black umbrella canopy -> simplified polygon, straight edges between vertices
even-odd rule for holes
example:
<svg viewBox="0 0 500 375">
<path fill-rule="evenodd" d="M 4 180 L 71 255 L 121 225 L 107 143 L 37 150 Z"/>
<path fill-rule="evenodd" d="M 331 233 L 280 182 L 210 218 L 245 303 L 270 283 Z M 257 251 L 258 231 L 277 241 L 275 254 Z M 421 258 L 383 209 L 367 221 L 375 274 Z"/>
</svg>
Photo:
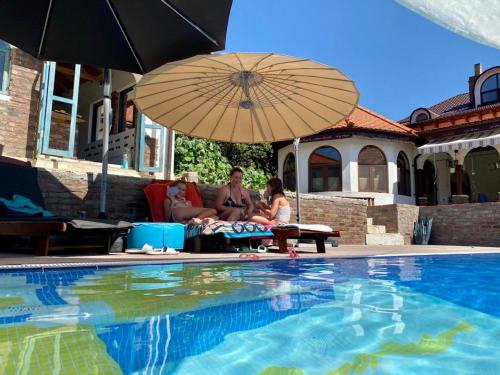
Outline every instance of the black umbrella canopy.
<svg viewBox="0 0 500 375">
<path fill-rule="evenodd" d="M 121 70 L 143 74 L 154 69 L 167 62 L 186 58 L 195 55 L 224 49 L 227 24 L 232 0 L 50 0 L 1 0 L 0 5 L 0 38 L 43 60 L 91 65 Z"/>
</svg>

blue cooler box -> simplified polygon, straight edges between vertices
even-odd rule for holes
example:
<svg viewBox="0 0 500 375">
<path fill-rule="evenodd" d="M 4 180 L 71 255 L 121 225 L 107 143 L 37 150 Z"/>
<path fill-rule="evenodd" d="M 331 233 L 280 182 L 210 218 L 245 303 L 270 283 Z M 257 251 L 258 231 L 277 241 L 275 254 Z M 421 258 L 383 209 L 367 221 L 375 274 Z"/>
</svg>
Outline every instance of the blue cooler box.
<svg viewBox="0 0 500 375">
<path fill-rule="evenodd" d="M 145 244 L 149 244 L 154 248 L 170 247 L 176 249 L 183 249 L 184 245 L 184 241 L 185 229 L 184 225 L 177 223 L 160 223 L 143 222 L 139 223 L 134 223 L 134 226 L 129 233 L 127 239 L 127 248 L 134 248 L 141 249 Z"/>
</svg>

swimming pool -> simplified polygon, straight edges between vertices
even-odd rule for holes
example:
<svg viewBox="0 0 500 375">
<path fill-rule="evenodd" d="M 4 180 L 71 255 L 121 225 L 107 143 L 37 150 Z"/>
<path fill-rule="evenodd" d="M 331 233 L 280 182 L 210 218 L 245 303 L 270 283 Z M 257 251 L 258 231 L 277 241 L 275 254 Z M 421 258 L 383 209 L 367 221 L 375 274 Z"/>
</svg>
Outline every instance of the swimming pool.
<svg viewBox="0 0 500 375">
<path fill-rule="evenodd" d="M 499 342 L 500 338 L 500 255 L 455 255 L 443 256 L 305 260 L 232 263 L 190 263 L 140 266 L 0 271 L 0 373 L 13 374 L 133 374 L 294 374 L 500 374 Z"/>
</svg>

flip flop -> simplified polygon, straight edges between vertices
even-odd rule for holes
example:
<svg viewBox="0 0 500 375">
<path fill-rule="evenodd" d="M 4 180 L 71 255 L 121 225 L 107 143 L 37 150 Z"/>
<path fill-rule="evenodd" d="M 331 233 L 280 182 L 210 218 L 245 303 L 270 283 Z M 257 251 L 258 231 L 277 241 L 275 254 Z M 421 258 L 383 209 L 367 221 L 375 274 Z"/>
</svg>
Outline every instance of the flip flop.
<svg viewBox="0 0 500 375">
<path fill-rule="evenodd" d="M 264 253 L 268 252 L 268 248 L 265 246 L 261 244 L 262 245 L 260 245 L 256 248 L 252 248 L 250 249 L 254 252 L 260 253 Z"/>
</svg>

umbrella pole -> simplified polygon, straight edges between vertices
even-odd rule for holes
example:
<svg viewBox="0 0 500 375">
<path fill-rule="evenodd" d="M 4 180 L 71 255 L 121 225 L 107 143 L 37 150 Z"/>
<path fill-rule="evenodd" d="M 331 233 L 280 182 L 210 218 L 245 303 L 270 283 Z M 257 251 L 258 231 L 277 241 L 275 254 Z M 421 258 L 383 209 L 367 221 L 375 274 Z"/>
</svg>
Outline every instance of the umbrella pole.
<svg viewBox="0 0 500 375">
<path fill-rule="evenodd" d="M 301 223 L 300 201 L 300 190 L 299 185 L 300 187 L 299 181 L 300 183 L 299 172 L 299 148 L 300 138 L 295 138 L 293 144 L 294 148 L 295 162 L 296 187 L 296 215 L 297 223 Z"/>
<path fill-rule="evenodd" d="M 107 201 L 106 203 L 107 193 L 107 183 L 108 161 L 109 138 L 111 111 L 111 69 L 105 67 L 104 71 L 103 90 L 103 134 L 102 157 L 102 166 L 100 190 L 100 199 L 99 218 L 105 219 L 107 216 L 106 211 Z"/>
</svg>

